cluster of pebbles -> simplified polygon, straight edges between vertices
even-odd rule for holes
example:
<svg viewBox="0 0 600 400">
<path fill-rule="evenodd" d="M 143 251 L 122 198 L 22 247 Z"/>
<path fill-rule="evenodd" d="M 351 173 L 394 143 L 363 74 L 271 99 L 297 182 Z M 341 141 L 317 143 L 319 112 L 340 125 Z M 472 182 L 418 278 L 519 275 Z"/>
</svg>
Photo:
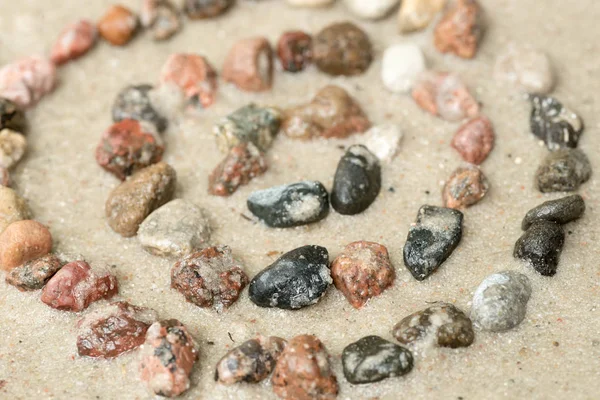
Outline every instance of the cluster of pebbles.
<svg viewBox="0 0 600 400">
<path fill-rule="evenodd" d="M 22 291 L 41 290 L 40 301 L 57 310 L 82 313 L 93 302 L 114 299 L 83 316 L 78 323 L 77 351 L 80 356 L 109 359 L 139 348 L 139 373 L 151 392 L 160 396 L 175 397 L 190 388 L 190 375 L 202 352 L 188 329 L 177 319 L 160 320 L 156 312 L 118 299 L 118 280 L 109 270 L 90 266 L 84 259 L 67 262 L 53 253 L 53 239 L 48 227 L 34 220 L 25 200 L 10 188 L 9 170 L 22 158 L 26 149 L 24 108 L 32 106 L 56 86 L 56 67 L 80 57 L 93 47 L 98 35 L 115 46 L 126 45 L 143 26 L 155 40 L 166 40 L 182 29 L 181 12 L 193 20 L 218 17 L 235 3 L 229 0 L 186 0 L 181 11 L 169 0 L 144 0 L 139 15 L 124 6 L 113 5 L 96 25 L 83 20 L 64 28 L 49 57 L 31 57 L 0 68 L 0 266 L 6 273 L 6 282 Z M 170 123 L 153 103 L 154 85 L 130 85 L 118 93 L 112 109 L 113 124 L 102 134 L 95 153 L 98 165 L 121 181 L 107 197 L 105 212 L 109 227 L 123 237 L 134 237 L 152 255 L 175 258 L 171 271 L 171 287 L 190 303 L 222 313 L 239 300 L 247 286 L 249 300 L 260 307 L 296 310 L 316 304 L 333 284 L 357 310 L 394 285 L 396 274 L 385 245 L 362 240 L 350 243 L 331 261 L 327 248 L 309 244 L 287 252 L 251 279 L 229 246 L 212 243 L 208 212 L 189 200 L 174 199 L 178 177 L 174 168 L 161 161 L 165 148 L 161 135 Z M 265 155 L 280 131 L 292 139 L 343 138 L 360 133 L 361 143 L 348 148 L 338 163 L 330 192 L 321 182 L 309 180 L 284 184 L 253 192 L 247 199 L 248 210 L 270 228 L 291 228 L 323 221 L 332 209 L 342 215 L 361 214 L 376 201 L 382 186 L 382 169 L 394 159 L 403 136 L 397 124 L 373 126 L 358 102 L 339 86 L 329 85 L 318 91 L 310 102 L 286 109 L 248 104 L 216 122 L 213 136 L 224 157 L 209 176 L 208 194 L 226 197 L 268 170 Z M 400 44 L 384 50 L 381 78 L 389 92 L 410 94 L 418 106 L 434 117 L 459 124 L 450 144 L 465 162 L 452 173 L 442 191 L 442 206 L 422 205 L 403 247 L 403 262 L 417 282 L 426 279 L 442 266 L 461 242 L 466 209 L 484 198 L 491 185 L 479 167 L 494 149 L 494 127 L 463 80 L 453 72 L 428 70 L 421 50 L 415 44 Z M 398 344 L 370 335 L 346 346 L 341 356 L 344 376 L 351 384 L 365 384 L 405 375 L 413 369 L 416 351 L 423 345 L 453 348 L 468 347 L 474 342 L 477 330 L 499 332 L 513 329 L 524 320 L 532 288 L 529 277 L 517 271 L 500 271 L 485 278 L 474 292 L 470 314 L 444 301 L 407 316 L 390 329 Z M 272 87 L 275 57 L 285 72 L 298 73 L 312 64 L 330 76 L 356 76 L 368 70 L 375 56 L 369 36 L 352 22 L 341 22 L 329 25 L 313 36 L 303 31 L 283 32 L 274 50 L 264 37 L 246 38 L 233 45 L 219 75 L 243 91 L 266 91 Z M 512 45 L 498 59 L 494 74 L 527 94 L 532 106 L 530 131 L 551 151 L 536 173 L 535 186 L 542 192 L 574 192 L 592 175 L 588 159 L 577 146 L 583 130 L 582 118 L 548 94 L 555 84 L 549 57 L 539 50 Z M 324 344 L 313 335 L 299 335 L 289 340 L 259 335 L 230 350 L 215 366 L 215 380 L 221 384 L 256 383 L 271 377 L 272 390 L 283 399 L 332 399 L 338 394 L 338 382 Z M 475 57 L 484 31 L 483 12 L 476 0 L 458 0 L 445 9 L 445 0 L 404 0 L 398 10 L 399 31 L 405 33 L 423 29 L 443 12 L 432 34 L 437 50 L 466 59 Z M 585 209 L 584 198 L 576 194 L 543 203 L 528 212 L 522 222 L 523 235 L 516 242 L 513 256 L 530 264 L 540 275 L 555 276 L 565 235 L 561 226 L 580 218 Z M 173 86 L 183 93 L 189 107 L 209 108 L 217 99 L 217 72 L 204 55 L 182 53 L 170 55 L 160 73 L 159 86 Z M 398 0 L 342 1 L 360 19 L 373 20 L 385 17 L 399 4 Z M 286 0 L 293 7 L 323 7 L 334 0 Z"/>
</svg>

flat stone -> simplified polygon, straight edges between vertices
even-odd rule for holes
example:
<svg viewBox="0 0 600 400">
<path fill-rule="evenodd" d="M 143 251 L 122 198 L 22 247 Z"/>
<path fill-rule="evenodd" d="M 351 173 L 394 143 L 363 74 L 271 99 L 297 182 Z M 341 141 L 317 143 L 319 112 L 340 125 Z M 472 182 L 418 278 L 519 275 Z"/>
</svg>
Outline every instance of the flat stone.
<svg viewBox="0 0 600 400">
<path fill-rule="evenodd" d="M 4 231 L 11 223 L 18 221 L 30 219 L 32 214 L 26 200 L 21 197 L 12 189 L 4 186 L 0 186 L 0 233 Z"/>
<path fill-rule="evenodd" d="M 25 114 L 21 108 L 17 104 L 10 100 L 2 97 L 0 97 L 0 131 L 4 129 L 8 129 L 22 133 L 24 133 L 26 128 L 26 121 Z"/>
<path fill-rule="evenodd" d="M 402 0 L 401 3 L 397 18 L 399 30 L 402 33 L 408 33 L 424 29 L 431 23 L 436 16 L 444 7 L 446 3 L 446 0 Z"/>
<path fill-rule="evenodd" d="M 366 147 L 381 160 L 379 161 L 386 163 L 390 163 L 398 153 L 403 136 L 400 126 L 396 124 L 381 124 L 373 127 L 366 132 L 361 142 Z"/>
<path fill-rule="evenodd" d="M 552 276 L 556 274 L 558 262 L 563 245 L 565 236 L 562 227 L 554 222 L 543 220 L 538 220 L 533 222 L 521 237 L 517 241 L 514 248 L 514 257 L 527 262 L 538 272 L 542 275 L 547 276 Z"/>
<path fill-rule="evenodd" d="M 369 20 L 375 20 L 380 19 L 388 15 L 391 11 L 399 2 L 399 0 L 372 0 L 368 1 L 360 0 L 344 0 L 344 3 L 349 10 L 357 17 Z"/>
<path fill-rule="evenodd" d="M 510 43 L 498 56 L 494 68 L 494 77 L 498 80 L 500 84 L 509 83 L 519 91 L 527 93 L 533 93 L 544 94 L 550 92 L 554 86 L 555 80 L 553 69 L 550 59 L 546 53 L 530 46 L 516 43 Z"/>
<path fill-rule="evenodd" d="M 333 76 L 351 76 L 363 74 L 369 67 L 374 58 L 371 42 L 367 34 L 357 26 L 350 22 L 339 22 L 330 25 L 321 30 L 313 39 L 313 59 L 319 70 Z"/>
<path fill-rule="evenodd" d="M 565 106 L 555 98 L 547 96 L 535 94 L 528 95 L 532 105 L 532 111 L 530 117 L 530 128 L 533 135 L 543 141 L 549 150 L 555 150 L 566 147 L 571 148 L 576 148 L 584 129 L 583 121 L 580 116 Z"/>
<path fill-rule="evenodd" d="M 131 85 L 126 87 L 119 92 L 112 108 L 112 115 L 113 121 L 118 122 L 127 119 L 131 119 L 141 121 L 146 121 L 154 125 L 159 132 L 163 132 L 167 127 L 168 121 L 154 106 L 150 95 L 155 88 L 149 84 L 142 84 L 140 85 Z"/>
<path fill-rule="evenodd" d="M 6 282 L 11 285 L 14 286 L 21 291 L 32 291 L 42 289 L 46 283 L 50 280 L 55 273 L 62 268 L 63 264 L 59 258 L 52 254 L 48 254 L 39 258 L 25 262 L 24 264 L 13 269 L 10 272 L 6 274 Z"/>
<path fill-rule="evenodd" d="M 578 149 L 563 148 L 549 153 L 536 171 L 535 180 L 535 184 L 538 190 L 543 193 L 550 192 L 563 192 L 576 191 L 582 183 L 587 182 L 591 176 L 592 172 L 591 165 L 585 153 Z"/>
<path fill-rule="evenodd" d="M 576 194 L 576 195 L 567 196 L 559 199 L 547 201 L 528 211 L 522 222 L 522 229 L 526 230 L 536 221 L 541 220 L 545 220 L 557 223 L 561 225 L 575 220 L 581 217 L 586 208 L 584 199 L 580 195 Z"/>
<path fill-rule="evenodd" d="M 463 215 L 460 211 L 448 208 L 425 205 L 419 209 L 416 222 L 410 228 L 403 252 L 405 265 L 415 279 L 421 281 L 430 275 L 450 256 L 461 240 Z"/>
<path fill-rule="evenodd" d="M 408 93 L 412 88 L 419 75 L 425 70 L 426 66 L 425 59 L 422 51 L 418 45 L 411 43 L 403 43 L 390 46 L 384 51 L 382 62 L 381 78 L 385 87 L 392 92 L 397 93 Z"/>
<path fill-rule="evenodd" d="M 456 209 L 463 209 L 471 206 L 477 203 L 485 197 L 489 189 L 490 185 L 488 180 L 479 167 L 469 164 L 455 169 L 444 186 L 442 193 L 443 202 L 445 207 Z"/>
<path fill-rule="evenodd" d="M 240 186 L 248 184 L 252 179 L 265 173 L 268 169 L 268 164 L 264 153 L 259 150 L 253 143 L 241 143 L 231 148 L 225 157 L 215 168 L 209 176 L 209 183 L 208 192 L 213 195 L 218 196 L 231 196 Z"/>
</svg>

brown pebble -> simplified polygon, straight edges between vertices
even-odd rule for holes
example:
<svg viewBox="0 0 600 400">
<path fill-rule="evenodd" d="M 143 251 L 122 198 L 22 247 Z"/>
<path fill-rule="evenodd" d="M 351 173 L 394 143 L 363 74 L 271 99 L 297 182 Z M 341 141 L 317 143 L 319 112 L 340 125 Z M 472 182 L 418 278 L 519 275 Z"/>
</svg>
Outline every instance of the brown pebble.
<svg viewBox="0 0 600 400">
<path fill-rule="evenodd" d="M 194 103 L 199 103 L 203 108 L 207 108 L 214 103 L 217 89 L 217 75 L 212 66 L 205 57 L 195 54 L 177 53 L 170 56 L 162 68 L 160 78 L 161 84 L 174 84 L 182 90 L 188 100 Z"/>
<path fill-rule="evenodd" d="M 97 25 L 100 35 L 107 41 L 113 45 L 118 46 L 122 46 L 126 44 L 131 40 L 135 33 L 138 25 L 138 20 L 135 14 L 129 9 L 120 5 L 112 5 L 107 11 Z"/>
<path fill-rule="evenodd" d="M 23 134 L 26 132 L 27 123 L 24 111 L 16 104 L 12 101 L 6 98 L 0 97 L 0 131 L 4 129 L 8 129 L 19 132 Z"/>
<path fill-rule="evenodd" d="M 344 75 L 349 76 L 362 74 L 368 69 L 373 59 L 373 52 L 371 43 L 366 33 L 351 22 L 342 22 L 330 25 L 325 28 L 314 37 L 313 46 L 313 59 L 316 65 L 321 71 L 333 76 Z"/>
<path fill-rule="evenodd" d="M 222 76 L 225 81 L 233 83 L 240 89 L 246 91 L 256 92 L 269 90 L 272 86 L 273 74 L 273 53 L 270 45 L 267 39 L 263 37 L 254 37 L 241 40 L 234 44 L 227 56 L 223 65 Z"/>
<path fill-rule="evenodd" d="M 52 237 L 47 227 L 36 221 L 32 220 L 24 220 L 11 223 L 0 235 L 0 266 L 3 270 L 7 271 L 21 265 L 26 262 L 43 256 L 47 254 L 51 251 L 53 242 Z"/>
<path fill-rule="evenodd" d="M 386 247 L 377 243 L 362 241 L 357 241 L 347 245 L 339 256 L 332 262 L 331 273 L 336 288 L 341 291 L 353 307 L 360 308 L 366 304 L 368 300 L 379 295 L 386 289 L 392 285 L 395 277 L 395 271 L 390 261 L 388 252 Z"/>
<path fill-rule="evenodd" d="M 494 130 L 490 121 L 487 117 L 481 116 L 467 122 L 458 129 L 452 140 L 451 145 L 461 156 L 467 162 L 479 165 L 487 158 L 493 147 L 495 138 Z"/>
<path fill-rule="evenodd" d="M 443 188 L 442 195 L 443 203 L 445 207 L 456 209 L 464 209 L 479 202 L 487 193 L 489 189 L 489 182 L 479 167 L 469 164 L 458 168 L 453 172 Z"/>
<path fill-rule="evenodd" d="M 26 220 L 31 218 L 32 214 L 26 200 L 21 197 L 12 189 L 5 187 L 0 187 L 0 233 L 4 231 L 10 224 L 16 221 Z"/>
<path fill-rule="evenodd" d="M 159 41 L 168 39 L 177 33 L 181 28 L 181 23 L 177 7 L 169 0 L 143 0 L 142 7 L 140 13 L 140 21 L 142 26 L 150 31 L 154 40 Z"/>
<path fill-rule="evenodd" d="M 437 25 L 434 32 L 434 43 L 437 49 L 442 53 L 451 52 L 462 58 L 473 58 L 476 54 L 483 31 L 482 20 L 482 9 L 476 0 L 457 0 L 453 8 L 449 9 Z"/>
<path fill-rule="evenodd" d="M 37 56 L 31 56 L 10 64 L 6 65 L 0 69 L 0 97 L 8 99 L 12 101 L 22 108 L 27 108 L 34 105 L 45 95 L 51 92 L 56 85 L 57 80 L 56 75 L 56 67 L 50 60 Z"/>
<path fill-rule="evenodd" d="M 213 18 L 222 14 L 234 3 L 234 0 L 185 0 L 184 7 L 185 12 L 190 19 L 202 19 Z"/>
<path fill-rule="evenodd" d="M 106 203 L 106 217 L 111 228 L 116 232 L 125 237 L 134 236 L 143 220 L 154 210 L 171 200 L 175 191 L 176 183 L 176 171 L 169 165 L 163 162 L 159 162 L 137 172 L 111 192 Z"/>
<path fill-rule="evenodd" d="M 300 335 L 291 339 L 278 360 L 271 380 L 274 392 L 281 398 L 285 400 L 332 400 L 336 398 L 338 391 L 338 383 L 329 361 L 329 355 L 321 341 L 313 335 Z"/>
<path fill-rule="evenodd" d="M 264 154 L 253 144 L 248 142 L 239 144 L 231 148 L 226 156 L 215 168 L 209 177 L 209 186 L 208 190 L 210 194 L 218 196 L 228 196 L 234 193 L 240 185 L 244 185 L 254 178 L 263 174 L 268 168 Z"/>
<path fill-rule="evenodd" d="M 97 30 L 93 23 L 87 20 L 81 20 L 77 22 L 69 25 L 61 32 L 51 51 L 51 59 L 54 64 L 60 65 L 80 57 L 89 51 L 96 43 L 98 34 Z"/>
<path fill-rule="evenodd" d="M 302 31 L 289 31 L 283 33 L 278 42 L 277 47 L 277 54 L 281 65 L 284 70 L 290 72 L 298 72 L 303 70 L 312 62 L 312 37 L 308 34 Z"/>
<path fill-rule="evenodd" d="M 24 264 L 13 269 L 6 275 L 6 282 L 11 285 L 14 286 L 21 291 L 34 291 L 42 288 L 48 281 L 63 265 L 60 259 L 54 255 L 49 254 L 47 255 L 24 263 Z"/>
</svg>

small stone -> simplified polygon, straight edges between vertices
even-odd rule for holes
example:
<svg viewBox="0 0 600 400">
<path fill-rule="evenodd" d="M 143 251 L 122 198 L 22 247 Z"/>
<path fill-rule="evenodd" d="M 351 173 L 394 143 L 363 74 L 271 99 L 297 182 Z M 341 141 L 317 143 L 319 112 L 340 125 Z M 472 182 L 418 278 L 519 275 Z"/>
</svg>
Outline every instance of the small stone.
<svg viewBox="0 0 600 400">
<path fill-rule="evenodd" d="M 346 7 L 357 17 L 369 20 L 375 20 L 380 19 L 388 15 L 391 11 L 399 2 L 399 0 L 372 0 L 368 1 L 360 0 L 344 0 Z"/>
<path fill-rule="evenodd" d="M 140 22 L 143 27 L 150 30 L 155 41 L 160 41 L 168 39 L 177 33 L 181 28 L 181 24 L 178 11 L 175 5 L 169 0 L 143 0 L 142 7 L 140 14 Z"/>
<path fill-rule="evenodd" d="M 419 209 L 416 222 L 411 227 L 403 250 L 404 263 L 415 279 L 421 281 L 430 275 L 450 256 L 461 240 L 463 215 L 460 211 L 448 208 L 425 205 Z"/>
<path fill-rule="evenodd" d="M 131 40 L 136 32 L 138 25 L 138 20 L 135 14 L 129 9 L 120 5 L 112 5 L 107 11 L 97 25 L 98 31 L 102 37 L 111 44 L 117 46 L 123 46 Z"/>
<path fill-rule="evenodd" d="M 261 307 L 276 307 L 282 309 L 299 309 L 317 303 L 324 294 L 332 281 L 330 274 L 328 251 L 323 247 L 312 245 L 308 245 L 296 249 L 284 254 L 272 264 L 255 276 L 249 284 L 249 296 L 251 301 Z"/>
<path fill-rule="evenodd" d="M 45 95 L 51 92 L 56 85 L 56 68 L 53 63 L 44 58 L 36 56 L 32 56 L 20 60 L 11 64 L 6 65 L 0 69 L 0 96 L 12 101 L 18 106 L 22 108 L 27 108 L 34 105 Z"/>
<path fill-rule="evenodd" d="M 130 119 L 148 122 L 154 125 L 159 132 L 163 132 L 166 128 L 168 124 L 168 120 L 158 112 L 152 103 L 150 94 L 154 89 L 153 85 L 145 84 L 140 85 L 131 85 L 126 87 L 119 92 L 112 108 L 112 116 L 114 122 L 119 122 L 126 119 Z"/>
<path fill-rule="evenodd" d="M 312 61 L 312 37 L 308 34 L 302 31 L 288 31 L 283 33 L 278 42 L 277 47 L 277 54 L 282 68 L 286 71 L 295 73 L 304 70 Z"/>
<path fill-rule="evenodd" d="M 0 186 L 9 187 L 12 185 L 12 180 L 9 172 L 6 168 L 0 167 Z M 0 229 L 0 233 L 2 231 L 1 227 Z"/>
<path fill-rule="evenodd" d="M 357 241 L 347 245 L 339 256 L 333 262 L 331 266 L 331 274 L 336 288 L 341 291 L 353 307 L 360 308 L 366 304 L 368 300 L 379 295 L 385 290 L 393 285 L 395 277 L 395 271 L 390 261 L 388 252 L 386 247 L 377 243 L 364 241 Z"/>
<path fill-rule="evenodd" d="M 32 260 L 25 262 L 24 264 L 13 269 L 6 275 L 6 282 L 11 285 L 14 286 L 21 291 L 32 291 L 42 289 L 43 287 L 48 281 L 63 265 L 60 259 L 52 254 L 48 254 L 48 255 Z"/>
<path fill-rule="evenodd" d="M 248 340 L 228 352 L 217 364 L 215 374 L 215 380 L 224 385 L 232 385 L 240 382 L 253 383 L 257 383 L 267 378 L 274 368 L 278 359 L 287 344 L 285 340 L 275 336 L 265 337 L 259 335 L 257 338 Z"/>
<path fill-rule="evenodd" d="M 345 215 L 353 215 L 358 214 L 364 211 L 374 202 L 380 191 L 381 187 L 381 168 L 378 158 L 364 146 L 360 145 L 352 145 L 346 152 L 338 164 L 334 179 L 333 187 L 331 195 L 331 206 L 339 213 Z"/>
<path fill-rule="evenodd" d="M 521 323 L 525 317 L 527 304 L 532 291 L 529 279 L 524 275 L 515 271 L 504 271 L 490 275 L 484 279 L 477 289 L 474 294 L 471 311 L 471 317 L 475 326 L 488 331 L 499 332 L 509 330 L 515 327 Z"/>
<path fill-rule="evenodd" d="M 444 207 L 455 209 L 463 209 L 471 206 L 479 202 L 487 194 L 490 185 L 488 180 L 478 166 L 468 164 L 458 168 L 453 172 L 443 188 L 442 196 Z"/>
<path fill-rule="evenodd" d="M 183 256 L 206 245 L 210 238 L 210 226 L 203 209 L 188 201 L 181 199 L 176 199 L 169 202 L 152 212 L 141 224 L 138 231 L 138 238 L 143 247 L 152 254 L 162 256 Z"/>
<path fill-rule="evenodd" d="M 0 130 L 8 129 L 22 133 L 24 133 L 26 128 L 26 122 L 25 113 L 12 101 L 8 99 L 0 97 Z"/>
<path fill-rule="evenodd" d="M 212 66 L 205 57 L 195 54 L 177 53 L 170 56 L 162 68 L 160 78 L 161 84 L 171 84 L 176 86 L 182 90 L 188 100 L 192 104 L 197 104 L 206 109 L 214 103 L 218 86 L 217 81 L 217 74 Z"/>
<path fill-rule="evenodd" d="M 457 151 L 466 162 L 479 165 L 486 159 L 493 148 L 495 139 L 495 134 L 490 120 L 484 116 L 480 116 L 469 121 L 461 126 L 457 131 L 452 139 L 451 146 Z"/>
<path fill-rule="evenodd" d="M 543 51 L 527 46 L 511 43 L 507 47 L 497 58 L 494 68 L 494 78 L 503 83 L 508 83 L 516 87 L 519 91 L 527 93 L 538 93 L 542 94 L 550 92 L 554 86 L 555 80 L 552 65 L 549 57 Z"/>
<path fill-rule="evenodd" d="M 446 0 L 402 0 L 398 15 L 398 21 L 399 31 L 402 33 L 408 33 L 424 29 L 431 23 L 436 16 L 444 7 L 446 3 Z"/>
<path fill-rule="evenodd" d="M 587 157 L 582 151 L 577 149 L 563 148 L 550 153 L 546 157 L 535 173 L 535 183 L 538 190 L 543 193 L 550 192 L 563 192 L 576 191 L 582 183 L 587 182 L 592 175 L 591 165 Z"/>
<path fill-rule="evenodd" d="M 18 163 L 24 155 L 27 147 L 27 141 L 24 135 L 9 129 L 2 129 L 0 132 L 0 167 L 9 169 Z"/>
<path fill-rule="evenodd" d="M 113 190 L 107 200 L 105 210 L 109 225 L 114 231 L 125 237 L 130 237 L 136 234 L 141 223 L 151 212 L 168 202 L 173 196 L 176 184 L 176 172 L 171 166 L 163 162 L 159 162 L 137 172 Z"/>
<path fill-rule="evenodd" d="M 147 331 L 145 341 L 142 348 L 140 367 L 141 379 L 153 394 L 168 397 L 175 397 L 187 390 L 191 384 L 189 378 L 195 363 L 199 359 L 198 345 L 186 327 L 176 319 L 154 322 Z"/>
<path fill-rule="evenodd" d="M 185 0 L 184 7 L 185 12 L 190 19 L 205 19 L 217 17 L 227 11 L 230 6 L 234 3 L 234 0 Z"/>
<path fill-rule="evenodd" d="M 76 261 L 63 266 L 47 283 L 42 290 L 41 301 L 54 309 L 77 312 L 84 310 L 92 303 L 104 299 L 109 299 L 118 293 L 118 282 L 115 276 L 111 274 L 106 270 L 102 270 L 97 272 L 92 271 L 90 265 L 84 261 Z"/>
<path fill-rule="evenodd" d="M 252 92 L 257 92 L 269 90 L 271 88 L 273 79 L 273 52 L 267 39 L 263 37 L 254 37 L 243 39 L 234 44 L 227 56 L 224 63 L 222 71 L 222 77 L 225 81 L 233 83 L 241 90 Z"/>
<path fill-rule="evenodd" d="M 77 341 L 78 355 L 96 358 L 114 358 L 126 352 L 137 348 L 144 343 L 147 330 L 151 324 L 157 320 L 157 313 L 151 309 L 135 306 L 123 301 L 119 301 L 104 306 L 89 313 L 78 322 L 77 326 L 79 330 Z"/>
<path fill-rule="evenodd" d="M 514 257 L 527 262 L 538 272 L 544 276 L 552 276 L 556 274 L 559 258 L 564 242 L 564 232 L 561 226 L 553 222 L 544 220 L 534 221 L 521 237 L 516 242 L 513 255 Z"/>
<path fill-rule="evenodd" d="M 426 70 L 425 59 L 420 47 L 412 43 L 404 43 L 390 46 L 386 49 L 383 55 L 381 77 L 385 87 L 392 92 L 397 93 L 408 93 L 421 73 Z"/>
<path fill-rule="evenodd" d="M 255 145 L 259 150 L 264 152 L 270 147 L 282 124 L 282 114 L 279 109 L 272 107 L 260 107 L 252 103 L 237 110 L 223 118 L 216 124 L 213 130 L 217 140 L 217 145 L 222 152 L 226 153 L 232 148 L 240 144 L 249 142 Z"/>
<path fill-rule="evenodd" d="M 336 1 L 334 0 L 286 0 L 288 4 L 289 4 L 296 7 L 304 7 L 309 8 L 324 7 L 328 6 L 334 3 Z"/>
<path fill-rule="evenodd" d="M 383 124 L 372 127 L 365 133 L 362 142 L 380 161 L 390 163 L 397 154 L 403 135 L 402 131 L 399 125 L 395 124 Z"/>
<path fill-rule="evenodd" d="M 52 249 L 53 242 L 52 237 L 47 227 L 34 220 L 21 220 L 10 223 L 0 235 L 0 268 L 7 271 L 23 264 L 28 261 L 36 259 L 49 253 Z"/>
<path fill-rule="evenodd" d="M 342 354 L 342 361 L 345 378 L 352 384 L 361 384 L 378 382 L 387 378 L 402 376 L 411 371 L 413 367 L 413 357 L 411 352 L 405 348 L 383 339 L 378 336 L 367 336 L 345 347 Z"/>
<path fill-rule="evenodd" d="M 434 43 L 436 48 L 443 53 L 451 52 L 460 57 L 465 58 L 473 58 L 477 51 L 480 40 L 483 35 L 482 9 L 476 0 L 457 0 L 452 8 L 447 11 L 437 25 L 434 31 Z"/>
<path fill-rule="evenodd" d="M 369 38 L 365 32 L 351 22 L 341 22 L 332 24 L 323 29 L 314 37 L 313 46 L 313 59 L 316 65 L 321 71 L 334 76 L 344 75 L 347 76 L 359 75 L 365 72 L 369 67 L 373 59 L 373 52 L 371 43 Z"/>
<path fill-rule="evenodd" d="M 4 231 L 11 223 L 18 221 L 30 219 L 32 214 L 26 200 L 21 197 L 12 189 L 0 186 L 0 233 Z"/>
<path fill-rule="evenodd" d="M 424 110 L 443 119 L 450 121 L 459 121 L 466 118 L 475 118 L 479 113 L 479 106 L 477 102 L 466 86 L 458 76 L 450 73 L 427 71 L 419 76 L 413 87 L 412 96 L 416 103 Z"/>
<path fill-rule="evenodd" d="M 331 138 L 345 138 L 353 134 L 365 132 L 371 125 L 363 110 L 353 97 L 340 87 L 332 85 L 328 85 L 320 90 L 310 103 L 286 110 L 282 128 L 285 134 L 291 138 L 308 140 L 316 137 Z"/>
<path fill-rule="evenodd" d="M 229 196 L 235 192 L 239 186 L 247 184 L 254 178 L 263 174 L 268 168 L 267 162 L 264 155 L 253 143 L 240 143 L 230 149 L 226 157 L 215 168 L 209 177 L 209 186 L 208 190 L 210 194 L 218 196 Z"/>
<path fill-rule="evenodd" d="M 474 341 L 474 333 L 471 320 L 461 310 L 449 303 L 439 302 L 432 306 L 407 316 L 394 326 L 392 333 L 395 338 L 401 343 L 415 345 L 419 342 L 429 345 L 437 345 L 441 347 L 448 347 L 452 348 L 467 347 Z"/>
<path fill-rule="evenodd" d="M 553 200 L 547 201 L 528 211 L 522 222 L 522 229 L 527 230 L 535 221 L 544 220 L 554 222 L 562 225 L 563 224 L 576 220 L 584 213 L 586 207 L 584 199 L 580 195 L 576 194 Z"/>
<path fill-rule="evenodd" d="M 329 195 L 322 183 L 315 181 L 304 181 L 296 183 L 277 186 L 253 192 L 247 200 L 248 209 L 270 227 L 285 228 L 299 226 L 319 221 L 325 218 L 329 211 Z"/>
<path fill-rule="evenodd" d="M 219 312 L 226 310 L 237 300 L 241 292 L 248 283 L 248 278 L 237 261 L 233 259 L 230 248 L 226 246 L 209 247 L 189 255 L 177 262 L 171 270 L 171 287 L 183 294 L 186 300 L 200 307 L 212 307 Z"/>
<path fill-rule="evenodd" d="M 532 110 L 530 118 L 530 126 L 532 134 L 544 142 L 549 150 L 553 151 L 565 147 L 572 148 L 576 147 L 584 129 L 584 125 L 582 120 L 577 114 L 566 107 L 555 98 L 534 94 L 529 96 L 532 106 Z"/>
<path fill-rule="evenodd" d="M 271 380 L 274 392 L 281 398 L 285 400 L 334 400 L 339 390 L 337 380 L 329 360 L 329 355 L 322 342 L 313 335 L 300 335 L 291 339 L 278 360 Z"/>
<path fill-rule="evenodd" d="M 68 25 L 61 33 L 51 50 L 51 61 L 56 65 L 62 65 L 69 61 L 79 58 L 85 54 L 95 45 L 99 33 L 93 23 L 87 20 L 80 20 L 75 23 Z"/>
</svg>

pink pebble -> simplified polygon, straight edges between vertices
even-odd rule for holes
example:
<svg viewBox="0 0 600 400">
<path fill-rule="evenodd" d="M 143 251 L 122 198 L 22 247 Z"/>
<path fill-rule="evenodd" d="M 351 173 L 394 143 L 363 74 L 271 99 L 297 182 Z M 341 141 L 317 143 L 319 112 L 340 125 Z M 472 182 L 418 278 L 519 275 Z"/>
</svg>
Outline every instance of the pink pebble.
<svg viewBox="0 0 600 400">
<path fill-rule="evenodd" d="M 96 42 L 98 36 L 96 27 L 92 22 L 85 20 L 82 20 L 67 26 L 61 33 L 58 39 L 54 45 L 51 52 L 51 59 L 54 64 L 60 65 L 84 55 Z"/>
<path fill-rule="evenodd" d="M 9 64 L 0 69 L 0 96 L 11 100 L 20 106 L 24 108 L 32 106 L 45 95 L 53 90 L 56 84 L 56 68 L 53 63 L 48 60 L 38 56 L 32 56 L 10 64 Z"/>
</svg>

